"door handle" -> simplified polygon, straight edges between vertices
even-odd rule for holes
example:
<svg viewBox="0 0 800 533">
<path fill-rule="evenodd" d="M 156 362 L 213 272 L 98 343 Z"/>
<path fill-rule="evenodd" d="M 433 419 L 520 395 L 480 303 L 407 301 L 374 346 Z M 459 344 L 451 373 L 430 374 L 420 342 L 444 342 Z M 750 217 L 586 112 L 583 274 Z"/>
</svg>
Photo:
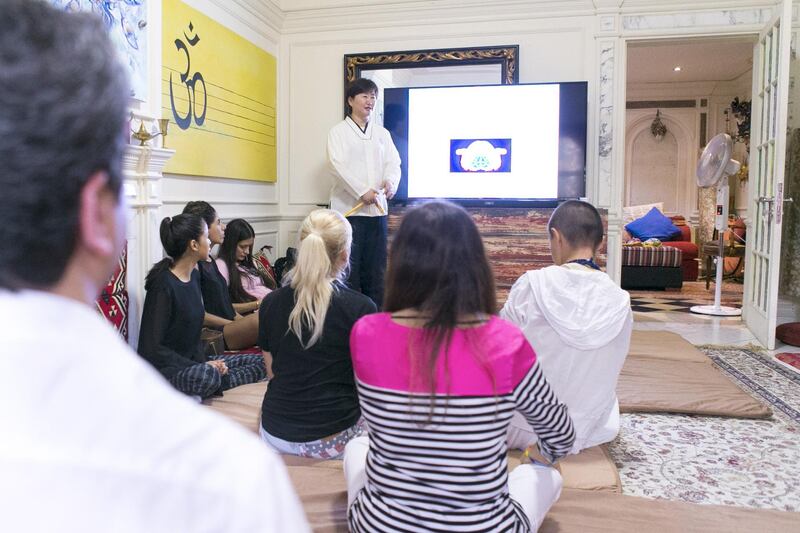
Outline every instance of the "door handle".
<svg viewBox="0 0 800 533">
<path fill-rule="evenodd" d="M 785 203 L 793 203 L 793 198 L 789 197 L 790 198 L 784 198 L 783 201 Z"/>
<path fill-rule="evenodd" d="M 757 199 L 757 202 L 762 203 L 772 203 L 775 201 L 774 197 L 768 197 L 762 196 Z"/>
</svg>

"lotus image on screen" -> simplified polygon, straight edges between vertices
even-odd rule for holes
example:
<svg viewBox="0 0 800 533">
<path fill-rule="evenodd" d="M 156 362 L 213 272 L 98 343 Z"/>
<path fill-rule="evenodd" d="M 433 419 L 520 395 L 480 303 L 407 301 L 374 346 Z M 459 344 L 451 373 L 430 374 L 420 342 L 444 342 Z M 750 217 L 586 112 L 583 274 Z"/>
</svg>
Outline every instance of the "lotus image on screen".
<svg viewBox="0 0 800 533">
<path fill-rule="evenodd" d="M 508 152 L 505 148 L 496 148 L 488 141 L 479 140 L 473 142 L 466 148 L 461 148 L 456 150 L 456 154 L 460 156 L 460 164 L 463 169 L 467 171 L 495 171 L 499 169 L 502 163 L 502 156 Z"/>
<path fill-rule="evenodd" d="M 481 139 L 450 139 L 450 172 L 461 173 L 482 173 L 511 172 L 511 139 L 494 139 L 485 138 Z"/>
</svg>

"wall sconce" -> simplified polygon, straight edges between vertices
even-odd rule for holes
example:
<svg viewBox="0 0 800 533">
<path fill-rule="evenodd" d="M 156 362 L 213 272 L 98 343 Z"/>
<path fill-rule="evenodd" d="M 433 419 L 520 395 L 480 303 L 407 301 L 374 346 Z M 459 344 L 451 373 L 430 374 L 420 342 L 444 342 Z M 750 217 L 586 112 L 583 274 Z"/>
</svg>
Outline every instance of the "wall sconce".
<svg viewBox="0 0 800 533">
<path fill-rule="evenodd" d="M 667 128 L 661 120 L 660 117 L 660 110 L 657 110 L 657 114 L 650 127 L 651 134 L 652 134 L 657 142 L 659 142 L 663 139 L 667 132 Z"/>
</svg>

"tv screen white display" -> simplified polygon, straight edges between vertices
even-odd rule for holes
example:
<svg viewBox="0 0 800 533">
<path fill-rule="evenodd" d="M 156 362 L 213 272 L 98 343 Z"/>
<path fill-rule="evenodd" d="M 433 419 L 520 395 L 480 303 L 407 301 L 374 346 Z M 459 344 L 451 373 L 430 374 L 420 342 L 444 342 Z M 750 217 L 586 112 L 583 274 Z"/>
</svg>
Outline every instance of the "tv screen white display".
<svg viewBox="0 0 800 533">
<path fill-rule="evenodd" d="M 467 204 L 510 205 L 544 202 L 585 195 L 586 107 L 586 82 L 429 88 L 386 89 L 384 93 L 384 124 L 390 132 L 401 156 L 403 178 L 396 199 L 401 202 L 433 198 L 445 198 Z"/>
</svg>

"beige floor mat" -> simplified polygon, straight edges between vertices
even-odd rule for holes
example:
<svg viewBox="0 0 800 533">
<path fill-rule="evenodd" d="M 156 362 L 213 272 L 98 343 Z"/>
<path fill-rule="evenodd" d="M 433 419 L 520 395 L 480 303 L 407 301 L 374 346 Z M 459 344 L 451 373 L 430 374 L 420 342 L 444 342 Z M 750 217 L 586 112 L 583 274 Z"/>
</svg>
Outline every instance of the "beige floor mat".
<svg viewBox="0 0 800 533">
<path fill-rule="evenodd" d="M 629 356 L 643 358 L 666 359 L 675 361 L 702 362 L 711 364 L 711 360 L 698 349 L 678 334 L 666 331 L 653 331 L 633 330 L 631 338 Z"/>
<path fill-rule="evenodd" d="M 771 409 L 754 398 L 734 384 L 731 380 L 713 365 L 705 362 L 693 362 L 655 359 L 630 356 L 625 362 L 617 384 L 617 392 L 621 412 L 626 413 L 640 412 L 649 413 L 676 413 L 721 416 L 740 418 L 768 418 L 772 414 Z"/>
<path fill-rule="evenodd" d="M 259 433 L 261 407 L 268 382 L 260 382 L 237 387 L 225 392 L 222 397 L 206 399 L 203 404 L 220 413 L 234 420 L 255 433 Z"/>
<path fill-rule="evenodd" d="M 700 505 L 682 502 L 649 499 L 602 492 L 591 492 L 564 489 L 560 499 L 551 509 L 539 530 L 540 533 L 583 533 L 587 532 L 628 533 L 656 532 L 661 533 L 719 533 L 784 532 L 800 532 L 800 513 L 711 505 Z"/>
</svg>

